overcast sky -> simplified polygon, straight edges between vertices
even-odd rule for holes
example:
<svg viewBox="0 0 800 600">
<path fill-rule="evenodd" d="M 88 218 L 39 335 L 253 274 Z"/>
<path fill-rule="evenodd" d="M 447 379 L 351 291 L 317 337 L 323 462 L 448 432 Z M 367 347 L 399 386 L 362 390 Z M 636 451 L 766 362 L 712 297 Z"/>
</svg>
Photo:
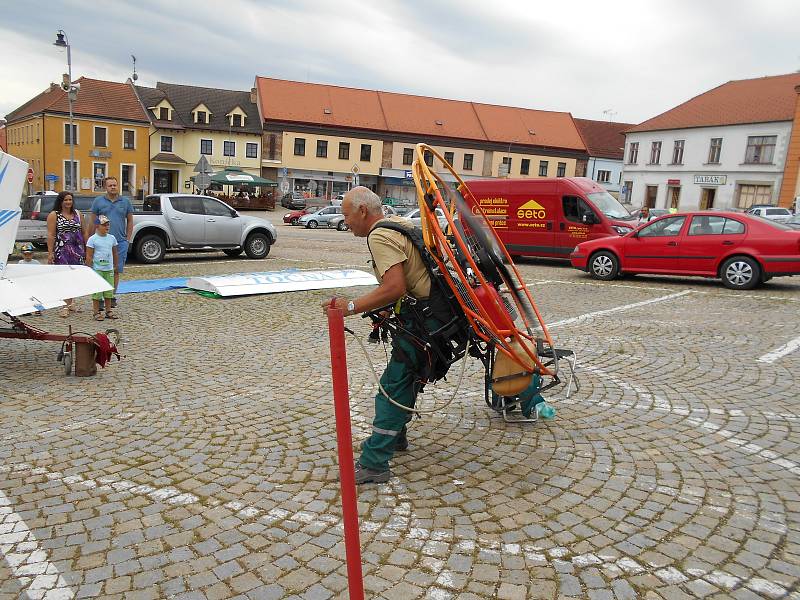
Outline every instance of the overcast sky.
<svg viewBox="0 0 800 600">
<path fill-rule="evenodd" d="M 131 54 L 136 56 L 140 84 L 153 85 L 158 81 L 245 90 L 253 86 L 254 75 L 568 112 L 576 117 L 639 123 L 725 81 L 800 71 L 800 3 L 796 0 L 727 1 L 651 0 L 607 2 L 562 0 L 550 3 L 519 0 L 274 0 L 270 1 L 148 0 L 99 2 L 95 0 L 33 1 L 0 0 L 0 117 L 27 101 L 66 71 L 66 54 L 53 45 L 57 29 L 65 29 L 72 47 L 73 74 L 124 82 L 132 73 Z"/>
</svg>

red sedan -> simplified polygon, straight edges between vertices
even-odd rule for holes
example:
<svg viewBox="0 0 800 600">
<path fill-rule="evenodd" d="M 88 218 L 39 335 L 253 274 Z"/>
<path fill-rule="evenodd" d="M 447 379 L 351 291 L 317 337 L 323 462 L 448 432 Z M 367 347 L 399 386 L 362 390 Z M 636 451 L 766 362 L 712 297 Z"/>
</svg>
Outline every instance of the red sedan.
<svg viewBox="0 0 800 600">
<path fill-rule="evenodd" d="M 800 232 L 780 223 L 745 214 L 706 211 L 665 215 L 622 237 L 613 236 L 580 243 L 570 255 L 571 266 L 589 272 L 595 279 L 612 280 L 622 273 L 640 273 L 697 276 L 722 279 L 725 286 L 732 289 L 749 289 L 776 276 L 800 275 Z"/>
<path fill-rule="evenodd" d="M 304 215 L 309 214 L 310 210 L 304 209 L 302 210 L 293 210 L 287 213 L 283 217 L 284 224 L 297 225 L 300 217 Z"/>
</svg>

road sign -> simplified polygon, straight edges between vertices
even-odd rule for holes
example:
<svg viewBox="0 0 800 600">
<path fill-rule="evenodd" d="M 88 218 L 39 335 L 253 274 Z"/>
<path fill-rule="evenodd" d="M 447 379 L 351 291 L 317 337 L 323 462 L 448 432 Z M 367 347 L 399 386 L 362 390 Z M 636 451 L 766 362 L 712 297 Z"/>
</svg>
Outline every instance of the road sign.
<svg viewBox="0 0 800 600">
<path fill-rule="evenodd" d="M 211 177 L 206 173 L 200 173 L 195 176 L 194 180 L 197 187 L 201 189 L 206 189 L 210 185 L 211 181 Z"/>
<path fill-rule="evenodd" d="M 34 170 L 30 167 L 27 171 L 27 182 L 29 183 L 33 183 L 34 177 Z"/>
<path fill-rule="evenodd" d="M 48 181 L 57 181 L 59 178 L 59 176 L 53 173 L 48 173 L 47 175 L 46 173 L 45 179 Z"/>
<path fill-rule="evenodd" d="M 360 170 L 357 164 L 354 164 L 351 170 L 354 175 L 356 175 L 358 174 Z"/>
<path fill-rule="evenodd" d="M 205 155 L 202 155 L 200 159 L 197 163 L 194 169 L 194 172 L 201 173 L 211 173 L 213 172 L 207 159 Z"/>
<path fill-rule="evenodd" d="M 284 179 L 280 183 L 280 188 L 281 192 L 286 193 L 289 191 L 290 186 L 289 181 L 288 181 Z"/>
<path fill-rule="evenodd" d="M 282 175 L 280 176 L 285 178 L 288 174 L 288 168 L 286 167 L 282 167 L 280 173 Z"/>
</svg>

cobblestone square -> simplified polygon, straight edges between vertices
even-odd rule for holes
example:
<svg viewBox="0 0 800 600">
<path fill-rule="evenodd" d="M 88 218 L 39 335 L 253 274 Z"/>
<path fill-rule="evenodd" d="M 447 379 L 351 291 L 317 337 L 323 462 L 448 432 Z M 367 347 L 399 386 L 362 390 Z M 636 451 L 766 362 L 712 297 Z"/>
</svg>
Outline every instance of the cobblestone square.
<svg viewBox="0 0 800 600">
<path fill-rule="evenodd" d="M 457 396 L 442 412 L 412 422 L 409 451 L 395 456 L 391 482 L 358 490 L 366 597 L 383 599 L 522 598 L 800 598 L 800 391 L 800 350 L 769 362 L 757 360 L 799 335 L 800 279 L 778 278 L 751 292 L 734 292 L 708 280 L 632 276 L 615 282 L 598 282 L 560 262 L 527 260 L 519 265 L 559 346 L 577 350 L 581 390 L 568 401 L 554 399 L 557 419 L 533 424 L 508 424 L 484 405 L 480 363 L 470 358 L 458 390 L 459 363 L 444 382 L 421 395 L 423 408 Z M 215 300 L 172 291 L 120 296 L 123 359 L 88 378 L 64 377 L 53 343 L 0 340 L 0 598 L 346 599 L 347 593 L 327 328 L 320 306 L 329 290 Z M 266 261 L 227 259 L 221 254 L 173 255 L 162 266 L 128 265 L 124 278 L 138 279 L 300 268 L 367 267 L 366 243 L 342 232 L 278 227 L 280 238 Z M 354 444 L 370 431 L 374 383 L 359 346 L 348 341 Z M 29 323 L 62 332 L 66 322 L 51 311 Z M 97 331 L 84 298 L 84 311 L 70 321 L 77 331 Z M 382 345 L 366 346 L 378 370 L 386 360 Z M 347 324 L 365 338 L 369 324 L 353 316 Z"/>
</svg>

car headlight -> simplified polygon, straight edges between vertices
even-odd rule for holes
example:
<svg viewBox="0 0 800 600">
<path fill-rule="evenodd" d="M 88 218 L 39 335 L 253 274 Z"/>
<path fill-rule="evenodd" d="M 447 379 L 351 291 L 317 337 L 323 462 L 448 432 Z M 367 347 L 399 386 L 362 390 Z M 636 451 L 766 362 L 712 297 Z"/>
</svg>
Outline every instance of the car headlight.
<svg viewBox="0 0 800 600">
<path fill-rule="evenodd" d="M 624 235 L 633 231 L 633 228 L 624 226 L 612 226 L 615 231 L 620 235 Z"/>
</svg>

